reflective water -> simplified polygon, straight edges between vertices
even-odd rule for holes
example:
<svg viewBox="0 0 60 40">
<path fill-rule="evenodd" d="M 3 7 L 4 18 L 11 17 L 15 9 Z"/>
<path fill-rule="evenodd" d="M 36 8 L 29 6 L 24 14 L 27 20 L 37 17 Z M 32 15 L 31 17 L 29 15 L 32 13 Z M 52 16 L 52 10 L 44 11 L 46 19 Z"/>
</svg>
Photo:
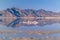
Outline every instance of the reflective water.
<svg viewBox="0 0 60 40">
<path fill-rule="evenodd" d="M 40 40 L 40 39 L 43 40 L 51 40 L 49 39 L 54 40 L 59 40 L 60 38 L 60 24 L 58 23 L 56 23 L 54 24 L 42 26 L 23 26 L 12 28 L 13 27 L 8 27 L 4 25 L 0 25 L 0 31 L 3 31 L 1 32 L 0 33 L 0 38 L 2 38 L 2 40 L 11 40 L 15 38 L 23 38 L 21 37 L 29 38 L 38 38 Z M 34 31 L 38 32 L 39 31 L 43 31 L 41 32 L 44 34 L 40 34 L 36 33 L 35 35 Z M 24 31 L 20 33 L 19 32 L 19 31 Z M 8 32 L 6 34 L 6 31 L 10 31 Z M 57 33 L 54 31 L 59 31 Z M 52 32 L 51 34 L 47 32 Z M 46 32 L 47 33 L 44 33 L 42 32 Z M 17 31 L 17 33 L 14 32 Z M 13 31 L 13 32 L 12 33 L 12 31 Z M 26 32 L 25 33 L 25 31 L 26 31 Z M 30 31 L 30 32 L 29 33 L 29 31 Z M 32 33 L 31 34 L 31 32 L 32 32 Z M 37 40 L 38 39 L 36 39 L 36 40 Z"/>
</svg>

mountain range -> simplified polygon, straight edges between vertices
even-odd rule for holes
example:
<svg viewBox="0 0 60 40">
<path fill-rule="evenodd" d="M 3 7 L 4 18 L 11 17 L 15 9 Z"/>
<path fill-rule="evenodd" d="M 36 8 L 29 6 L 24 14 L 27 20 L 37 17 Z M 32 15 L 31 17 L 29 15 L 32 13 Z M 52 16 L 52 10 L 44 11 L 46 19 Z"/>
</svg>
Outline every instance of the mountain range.
<svg viewBox="0 0 60 40">
<path fill-rule="evenodd" d="M 17 27 L 23 25 L 41 25 L 39 26 L 43 25 L 42 26 L 46 24 L 51 24 L 57 22 L 60 22 L 59 20 L 57 21 L 57 19 L 44 19 L 48 17 L 50 18 L 51 17 L 60 17 L 60 13 L 53 12 L 51 11 L 47 11 L 43 9 L 36 10 L 30 9 L 21 9 L 13 7 L 14 8 L 8 8 L 5 10 L 0 11 L 0 24 L 4 24 L 5 25 L 14 27 L 17 26 Z"/>
</svg>

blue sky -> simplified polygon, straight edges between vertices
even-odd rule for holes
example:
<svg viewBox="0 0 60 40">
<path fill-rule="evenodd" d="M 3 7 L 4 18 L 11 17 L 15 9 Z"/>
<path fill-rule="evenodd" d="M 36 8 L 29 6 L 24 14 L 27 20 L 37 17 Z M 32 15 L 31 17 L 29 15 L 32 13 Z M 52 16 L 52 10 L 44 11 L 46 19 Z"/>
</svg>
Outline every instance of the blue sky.
<svg viewBox="0 0 60 40">
<path fill-rule="evenodd" d="M 8 8 L 15 7 L 25 9 L 43 9 L 53 11 L 57 11 L 55 12 L 60 11 L 60 0 L 0 0 L 0 10 L 2 10 Z"/>
</svg>

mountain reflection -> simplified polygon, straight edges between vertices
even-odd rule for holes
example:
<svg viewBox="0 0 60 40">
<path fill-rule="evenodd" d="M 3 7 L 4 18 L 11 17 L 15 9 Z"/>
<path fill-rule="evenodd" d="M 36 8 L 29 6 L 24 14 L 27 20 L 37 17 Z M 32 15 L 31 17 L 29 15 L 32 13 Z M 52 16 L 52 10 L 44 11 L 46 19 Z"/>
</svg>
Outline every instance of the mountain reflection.
<svg viewBox="0 0 60 40">
<path fill-rule="evenodd" d="M 40 26 L 49 25 L 55 23 L 60 23 L 60 19 L 57 17 L 52 18 L 51 16 L 51 18 L 49 17 L 50 18 L 44 17 L 22 17 L 18 18 L 17 16 L 17 18 L 11 17 L 13 18 L 8 18 L 0 19 L 0 24 L 2 24 L 13 27 L 26 26 L 33 26 L 37 25 Z"/>
<path fill-rule="evenodd" d="M 19 25 L 20 19 L 20 18 L 18 18 L 14 20 L 7 25 L 8 26 L 10 26 L 15 27 L 18 23 Z"/>
</svg>

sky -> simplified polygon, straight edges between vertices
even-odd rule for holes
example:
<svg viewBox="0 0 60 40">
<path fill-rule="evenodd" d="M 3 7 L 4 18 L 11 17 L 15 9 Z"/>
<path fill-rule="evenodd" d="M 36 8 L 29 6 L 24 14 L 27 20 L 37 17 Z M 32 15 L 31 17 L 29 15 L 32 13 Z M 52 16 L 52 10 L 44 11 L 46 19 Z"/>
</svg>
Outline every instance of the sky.
<svg viewBox="0 0 60 40">
<path fill-rule="evenodd" d="M 35 10 L 42 9 L 52 11 L 59 12 L 60 10 L 60 0 L 0 0 L 0 10 L 6 9 L 9 8 L 15 7 L 23 9 L 37 9 Z"/>
</svg>

